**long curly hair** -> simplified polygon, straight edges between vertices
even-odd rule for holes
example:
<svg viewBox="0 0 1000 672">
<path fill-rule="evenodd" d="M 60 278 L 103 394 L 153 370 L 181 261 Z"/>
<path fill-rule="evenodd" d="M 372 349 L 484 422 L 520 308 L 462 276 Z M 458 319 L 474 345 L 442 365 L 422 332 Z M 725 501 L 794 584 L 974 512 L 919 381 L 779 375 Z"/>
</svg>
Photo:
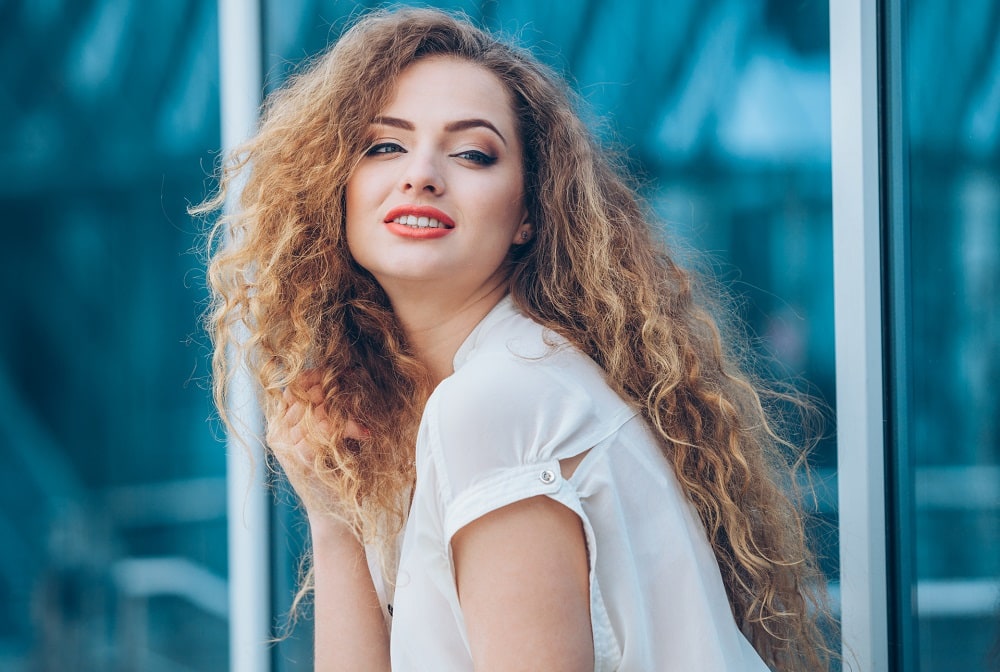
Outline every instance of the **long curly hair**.
<svg viewBox="0 0 1000 672">
<path fill-rule="evenodd" d="M 273 418 L 283 393 L 307 370 L 318 370 L 333 431 L 322 443 L 315 466 L 344 517 L 364 541 L 386 540 L 402 527 L 414 478 L 413 459 L 416 431 L 430 387 L 426 371 L 413 356 L 386 297 L 374 278 L 351 258 L 345 239 L 345 185 L 371 140 L 370 123 L 391 98 L 397 77 L 410 63 L 439 54 L 467 60 L 492 72 L 509 90 L 523 144 L 526 203 L 536 236 L 513 253 L 509 291 L 521 311 L 562 335 L 601 366 L 618 392 L 642 408 L 685 492 L 697 510 L 716 556 L 737 624 L 773 670 L 827 669 L 831 655 L 820 624 L 827 616 L 822 578 L 808 544 L 792 471 L 803 463 L 802 453 L 783 437 L 765 399 L 779 398 L 740 369 L 742 360 L 700 296 L 698 277 L 680 267 L 658 239 L 634 187 L 609 153 L 601 149 L 576 112 L 576 99 L 562 80 L 528 53 L 503 42 L 458 17 L 437 10 L 406 9 L 363 16 L 333 46 L 268 99 L 259 130 L 222 169 L 218 194 L 197 209 L 204 214 L 220 209 L 228 192 L 243 179 L 240 208 L 216 221 L 209 244 L 212 303 L 206 319 L 214 344 L 214 392 L 224 420 L 230 379 L 245 364 L 259 387 L 264 417 Z M 349 417 L 369 431 L 363 439 L 345 436 Z"/>
</svg>

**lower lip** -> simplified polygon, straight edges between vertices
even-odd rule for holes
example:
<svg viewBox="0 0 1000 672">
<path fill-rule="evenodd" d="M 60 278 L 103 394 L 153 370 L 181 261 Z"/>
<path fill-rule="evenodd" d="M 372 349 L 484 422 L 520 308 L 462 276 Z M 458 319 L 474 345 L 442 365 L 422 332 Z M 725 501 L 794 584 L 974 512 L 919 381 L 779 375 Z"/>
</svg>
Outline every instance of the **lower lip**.
<svg viewBox="0 0 1000 672">
<path fill-rule="evenodd" d="M 439 228 L 431 227 L 412 227 L 398 223 L 394 221 L 386 222 L 387 228 L 394 234 L 400 237 L 412 239 L 423 240 L 440 238 L 447 235 L 453 231 L 453 229 L 443 227 Z"/>
</svg>

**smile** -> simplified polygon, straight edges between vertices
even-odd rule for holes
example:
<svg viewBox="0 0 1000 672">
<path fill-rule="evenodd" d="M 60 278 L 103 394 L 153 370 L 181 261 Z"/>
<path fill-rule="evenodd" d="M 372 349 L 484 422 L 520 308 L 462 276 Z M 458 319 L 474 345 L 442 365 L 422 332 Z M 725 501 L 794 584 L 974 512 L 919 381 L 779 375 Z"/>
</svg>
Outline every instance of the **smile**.
<svg viewBox="0 0 1000 672">
<path fill-rule="evenodd" d="M 405 239 L 421 241 L 438 239 L 449 235 L 455 229 L 455 223 L 448 214 L 432 206 L 413 204 L 405 204 L 390 209 L 385 216 L 384 223 L 393 234 Z"/>
<path fill-rule="evenodd" d="M 429 205 L 407 204 L 394 207 L 386 213 L 384 221 L 387 225 L 391 223 L 416 229 L 425 229 L 429 228 L 449 230 L 455 228 L 455 222 L 450 216 L 441 210 Z"/>
<path fill-rule="evenodd" d="M 413 228 L 440 228 L 442 229 L 451 228 L 439 220 L 431 217 L 422 216 L 418 217 L 413 215 L 403 215 L 392 219 L 393 222 Z"/>
</svg>

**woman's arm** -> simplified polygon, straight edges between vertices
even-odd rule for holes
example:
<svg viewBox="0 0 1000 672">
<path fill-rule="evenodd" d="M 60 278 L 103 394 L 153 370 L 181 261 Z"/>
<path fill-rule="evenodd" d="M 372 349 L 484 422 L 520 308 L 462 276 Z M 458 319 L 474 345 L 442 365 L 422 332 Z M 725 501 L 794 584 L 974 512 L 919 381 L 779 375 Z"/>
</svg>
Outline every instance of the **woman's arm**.
<svg viewBox="0 0 1000 672">
<path fill-rule="evenodd" d="M 313 553 L 315 655 L 314 665 L 317 672 L 386 671 L 390 669 L 388 636 L 379 601 L 367 563 L 364 548 L 347 524 L 327 512 L 336 507 L 329 499 L 329 494 L 313 472 L 315 449 L 307 442 L 301 425 L 307 406 L 311 406 L 319 429 L 328 428 L 328 422 L 322 415 L 322 391 L 309 374 L 299 383 L 308 390 L 306 402 L 286 390 L 283 411 L 268 429 L 268 444 L 303 504 L 308 517 Z M 349 422 L 348 433 L 364 431 Z"/>
<path fill-rule="evenodd" d="M 388 636 L 381 608 L 368 566 L 364 549 L 350 530 L 341 522 L 333 519 L 315 520 L 310 517 L 310 528 L 313 547 L 315 652 L 314 669 L 318 672 L 349 671 L 386 671 L 390 669 Z"/>
<path fill-rule="evenodd" d="M 476 672 L 543 670 L 555 672 L 594 670 L 594 653 L 589 604 L 589 571 L 585 539 L 581 521 L 574 512 L 548 497 L 538 496 L 506 506 L 472 522 L 454 535 L 452 546 L 458 591 Z"/>
</svg>

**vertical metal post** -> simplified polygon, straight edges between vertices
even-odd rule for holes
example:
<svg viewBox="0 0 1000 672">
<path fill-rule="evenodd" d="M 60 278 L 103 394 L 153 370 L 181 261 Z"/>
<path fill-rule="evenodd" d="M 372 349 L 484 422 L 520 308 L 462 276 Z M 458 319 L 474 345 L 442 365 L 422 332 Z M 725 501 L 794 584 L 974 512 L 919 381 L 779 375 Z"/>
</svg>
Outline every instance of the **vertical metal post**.
<svg viewBox="0 0 1000 672">
<path fill-rule="evenodd" d="M 837 0 L 830 3 L 834 276 L 836 356 L 842 635 L 845 671 L 878 672 L 888 671 L 888 635 L 885 479 L 886 475 L 883 396 L 882 309 L 880 209 L 877 3 L 870 0 Z"/>
<path fill-rule="evenodd" d="M 264 483 L 263 422 L 249 375 L 240 367 L 229 391 L 229 413 L 234 429 L 227 446 L 227 495 L 229 572 L 230 667 L 233 672 L 268 672 L 271 668 L 268 642 L 270 637 L 269 496 Z M 260 0 L 218 0 L 220 58 L 220 93 L 222 149 L 226 155 L 250 136 L 256 125 L 262 90 Z M 227 211 L 237 207 L 239 188 L 231 189 L 226 206 Z"/>
<path fill-rule="evenodd" d="M 893 670 L 919 670 L 919 644 L 915 544 L 915 475 L 911 445 L 912 387 L 910 377 L 912 328 L 911 321 L 910 239 L 908 145 L 904 114 L 903 63 L 903 3 L 898 0 L 879 0 L 880 75 L 880 139 L 884 300 L 885 412 L 887 442 L 886 466 L 887 564 L 891 570 L 888 575 L 888 620 L 889 664 Z"/>
</svg>

